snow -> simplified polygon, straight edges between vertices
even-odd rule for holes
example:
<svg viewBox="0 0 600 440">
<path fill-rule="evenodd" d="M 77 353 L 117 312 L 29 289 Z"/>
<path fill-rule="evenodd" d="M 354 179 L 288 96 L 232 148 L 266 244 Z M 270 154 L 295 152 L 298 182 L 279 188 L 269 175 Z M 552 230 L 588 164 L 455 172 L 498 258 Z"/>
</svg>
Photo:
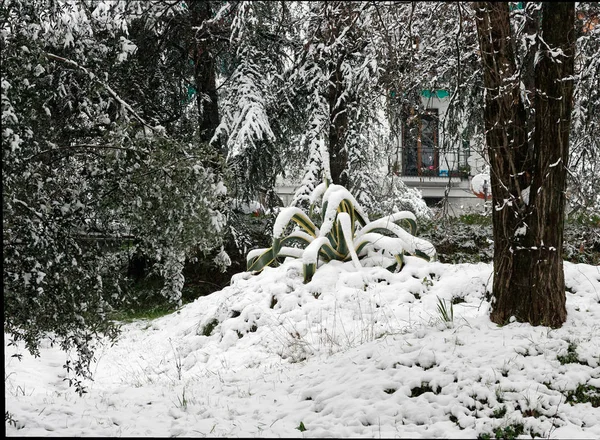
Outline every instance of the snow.
<svg viewBox="0 0 600 440">
<path fill-rule="evenodd" d="M 326 182 L 322 182 L 316 186 L 313 191 L 310 195 L 309 197 L 309 201 L 311 205 L 317 203 L 319 199 L 321 199 L 327 188 L 327 186 Z M 315 171 L 315 175 L 317 174 Z"/>
<path fill-rule="evenodd" d="M 249 214 L 262 213 L 266 211 L 266 208 L 259 202 L 255 200 L 246 201 L 239 199 L 234 199 L 232 203 L 233 203 L 234 209 L 241 211 L 245 214 Z M 223 184 L 220 181 L 219 184 Z"/>
<path fill-rule="evenodd" d="M 302 254 L 302 260 L 303 264 L 308 265 L 313 264 L 317 264 L 320 250 L 324 245 L 330 245 L 330 242 L 328 238 L 324 236 L 319 236 L 311 241 Z"/>
<path fill-rule="evenodd" d="M 527 186 L 521 193 L 521 197 L 523 201 L 526 205 L 529 205 L 529 200 L 530 196 L 531 186 Z"/>
<path fill-rule="evenodd" d="M 120 39 L 121 49 L 121 53 L 117 57 L 117 63 L 125 62 L 129 56 L 133 54 L 137 51 L 137 47 L 134 43 L 123 36 L 121 36 Z"/>
<path fill-rule="evenodd" d="M 436 253 L 435 248 L 432 244 L 425 240 L 418 237 L 415 237 L 393 222 L 406 218 L 415 220 L 414 214 L 405 211 L 401 211 L 374 221 L 369 223 L 356 234 L 356 239 L 359 240 L 378 228 L 384 228 L 395 234 L 398 238 L 397 244 L 387 240 L 386 244 L 391 246 L 388 250 L 395 253 L 401 253 L 404 249 L 413 255 L 417 249 L 421 251 L 431 258 L 435 258 Z"/>
<path fill-rule="evenodd" d="M 345 212 L 340 212 L 337 217 L 342 229 L 343 237 L 352 259 L 353 263 L 356 268 L 360 268 L 360 264 L 358 256 L 354 247 L 352 228 L 351 224 L 352 220 L 349 214 Z"/>
<path fill-rule="evenodd" d="M 526 235 L 527 231 L 527 225 L 525 224 L 524 223 L 521 227 L 517 228 L 514 235 L 515 237 L 522 236 Z"/>
<path fill-rule="evenodd" d="M 320 229 L 320 234 L 325 235 L 330 231 L 333 226 L 337 214 L 337 210 L 343 200 L 347 200 L 350 202 L 356 213 L 364 219 L 368 224 L 369 220 L 368 217 L 354 197 L 346 188 L 340 185 L 330 184 L 325 192 L 323 196 L 323 205 L 327 204 L 327 209 L 325 213 L 323 223 Z"/>
<path fill-rule="evenodd" d="M 560 330 L 514 322 L 500 327 L 489 321 L 489 304 L 485 297 L 492 284 L 492 265 L 483 263 L 451 265 L 406 256 L 404 270 L 394 274 L 380 267 L 354 267 L 352 262 L 333 261 L 320 267 L 309 284 L 303 284 L 302 261 L 289 259 L 277 268 L 266 267 L 259 275 L 242 272 L 233 277 L 230 286 L 187 305 L 172 314 L 150 321 L 144 320 L 125 325 L 117 344 L 100 349 L 92 369 L 95 381 L 86 383 L 88 392 L 81 397 L 66 383 L 63 366 L 68 355 L 46 343 L 39 358 L 31 357 L 22 346 L 8 346 L 5 334 L 5 404 L 15 423 L 5 422 L 7 436 L 298 437 L 472 438 L 515 423 L 524 424 L 525 434 L 548 438 L 600 438 L 599 410 L 588 403 L 566 404 L 564 394 L 582 384 L 600 386 L 600 267 L 565 262 L 568 319 Z M 438 298 L 447 302 L 460 297 L 464 302 L 453 304 L 454 322 L 445 324 L 437 310 Z M 556 357 L 566 354 L 570 342 L 575 343 L 578 363 L 561 364 Z M 209 337 L 202 334 L 210 322 L 217 323 Z M 22 353 L 22 361 L 10 355 Z M 505 415 L 493 415 L 505 407 Z"/>
<path fill-rule="evenodd" d="M 556 162 L 549 165 L 550 168 L 557 166 L 562 160 L 562 158 L 559 158 Z"/>
</svg>

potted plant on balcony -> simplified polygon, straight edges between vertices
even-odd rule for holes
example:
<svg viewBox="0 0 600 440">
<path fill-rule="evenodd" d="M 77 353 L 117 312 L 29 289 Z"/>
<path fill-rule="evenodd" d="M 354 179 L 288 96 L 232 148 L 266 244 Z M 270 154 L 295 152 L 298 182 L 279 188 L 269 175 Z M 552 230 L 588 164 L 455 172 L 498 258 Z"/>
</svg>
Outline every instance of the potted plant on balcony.
<svg viewBox="0 0 600 440">
<path fill-rule="evenodd" d="M 420 175 L 424 177 L 437 177 L 438 175 L 438 171 L 436 167 L 432 165 L 425 167 L 421 167 L 420 171 Z"/>
</svg>

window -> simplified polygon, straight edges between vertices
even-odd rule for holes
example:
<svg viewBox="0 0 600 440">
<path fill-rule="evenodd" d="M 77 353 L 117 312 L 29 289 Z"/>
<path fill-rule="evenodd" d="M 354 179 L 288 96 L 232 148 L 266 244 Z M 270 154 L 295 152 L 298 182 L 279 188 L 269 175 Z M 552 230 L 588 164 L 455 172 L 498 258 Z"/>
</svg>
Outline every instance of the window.
<svg viewBox="0 0 600 440">
<path fill-rule="evenodd" d="M 411 116 L 404 122 L 402 134 L 403 142 L 403 174 L 406 176 L 438 176 L 439 172 L 438 127 L 438 116 L 437 109 L 428 109 L 425 114 Z"/>
</svg>

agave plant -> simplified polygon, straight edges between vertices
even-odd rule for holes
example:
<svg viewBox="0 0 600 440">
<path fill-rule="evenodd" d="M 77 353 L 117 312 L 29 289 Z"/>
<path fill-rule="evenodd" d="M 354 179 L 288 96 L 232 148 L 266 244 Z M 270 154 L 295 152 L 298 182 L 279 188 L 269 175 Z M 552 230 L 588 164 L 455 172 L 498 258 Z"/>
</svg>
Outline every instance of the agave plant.
<svg viewBox="0 0 600 440">
<path fill-rule="evenodd" d="M 302 258 L 305 284 L 311 280 L 317 268 L 319 261 L 325 263 L 333 260 L 352 261 L 356 268 L 361 267 L 361 260 L 364 266 L 379 264 L 391 271 L 400 270 L 404 263 L 404 255 L 415 255 L 428 261 L 436 259 L 436 252 L 434 246 L 426 240 L 415 237 L 417 226 L 414 214 L 408 211 L 398 212 L 371 222 L 350 192 L 342 186 L 324 182 L 317 186 L 311 197 L 310 215 L 295 207 L 288 207 L 281 210 L 274 224 L 272 246 L 268 248 L 256 249 L 247 253 L 247 271 L 259 271 L 285 257 Z M 322 198 L 320 208 L 321 228 L 317 227 L 311 218 L 318 207 L 318 198 Z M 289 224 L 295 225 L 294 231 L 286 235 Z M 408 231 L 401 227 L 400 223 L 404 224 Z"/>
</svg>

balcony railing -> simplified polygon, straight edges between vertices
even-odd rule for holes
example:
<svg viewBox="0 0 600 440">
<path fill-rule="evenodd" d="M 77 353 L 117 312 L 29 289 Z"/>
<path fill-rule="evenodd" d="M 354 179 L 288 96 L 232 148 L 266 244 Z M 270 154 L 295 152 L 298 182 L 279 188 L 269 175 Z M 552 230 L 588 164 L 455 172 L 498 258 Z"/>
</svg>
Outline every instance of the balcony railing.
<svg viewBox="0 0 600 440">
<path fill-rule="evenodd" d="M 415 169 L 405 169 L 402 175 L 404 177 L 431 178 L 435 178 L 448 179 L 449 177 L 456 178 L 464 179 L 468 179 L 469 175 L 468 171 L 464 170 L 454 170 L 432 169 L 427 168 L 419 170 Z"/>
</svg>

